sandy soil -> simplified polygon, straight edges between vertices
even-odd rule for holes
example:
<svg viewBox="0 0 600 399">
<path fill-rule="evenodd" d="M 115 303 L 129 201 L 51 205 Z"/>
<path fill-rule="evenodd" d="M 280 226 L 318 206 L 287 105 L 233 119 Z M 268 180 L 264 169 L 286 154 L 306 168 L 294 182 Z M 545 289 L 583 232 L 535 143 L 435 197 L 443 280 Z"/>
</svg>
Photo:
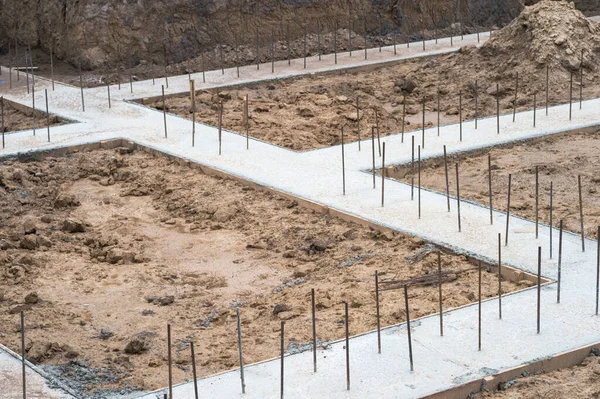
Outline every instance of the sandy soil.
<svg viewBox="0 0 600 399">
<path fill-rule="evenodd" d="M 511 213 L 535 221 L 535 180 L 536 166 L 539 171 L 539 214 L 540 222 L 550 225 L 550 182 L 553 186 L 553 225 L 557 228 L 561 219 L 566 230 L 581 233 L 579 209 L 578 175 L 581 175 L 585 235 L 592 238 L 597 237 L 597 228 L 600 224 L 600 178 L 598 171 L 597 155 L 600 150 L 600 139 L 597 134 L 569 134 L 537 140 L 491 150 L 493 204 L 495 209 L 506 211 L 508 186 L 508 175 L 512 173 L 511 204 Z M 489 207 L 488 154 L 476 155 L 464 154 L 457 158 L 448 159 L 450 170 L 449 177 L 451 194 L 456 195 L 456 178 L 452 167 L 458 160 L 460 167 L 461 198 L 473 200 Z M 445 175 L 443 159 L 429 162 L 421 171 L 421 180 L 423 186 L 445 193 Z M 405 170 L 391 168 L 388 172 L 389 177 L 403 178 L 406 182 L 410 182 L 410 171 L 405 175 Z"/>
<path fill-rule="evenodd" d="M 246 363 L 277 357 L 280 320 L 286 320 L 287 343 L 290 352 L 311 339 L 310 316 L 310 288 L 316 288 L 319 340 L 329 341 L 343 337 L 343 300 L 350 301 L 351 335 L 375 328 L 373 283 L 375 270 L 379 270 L 383 282 L 431 275 L 438 269 L 435 248 L 416 238 L 380 232 L 301 208 L 295 202 L 245 187 L 233 181 L 214 178 L 162 158 L 124 150 L 101 151 L 24 163 L 5 161 L 0 167 L 0 201 L 7 212 L 0 225 L 0 341 L 15 350 L 19 348 L 18 312 L 25 308 L 28 358 L 44 365 L 69 365 L 62 369 L 75 388 L 101 389 L 126 385 L 151 389 L 167 385 L 166 348 L 166 324 L 173 324 L 175 383 L 191 378 L 188 342 L 195 341 L 200 377 L 236 367 L 235 306 L 241 309 Z M 451 274 L 444 288 L 444 306 L 448 309 L 475 301 L 477 274 L 465 257 L 443 253 L 443 269 Z M 437 312 L 437 289 L 436 285 L 410 287 L 412 318 Z M 405 316 L 396 306 L 403 301 L 401 291 L 382 292 L 382 326 L 402 322 Z M 497 288 L 496 274 L 483 272 L 483 291 L 486 297 L 495 296 Z M 504 282 L 506 292 L 529 285 Z M 94 368 L 106 366 L 102 373 Z"/>
<path fill-rule="evenodd" d="M 492 398 L 497 399 L 561 399 L 565 398 L 582 399 L 598 398 L 600 395 L 600 358 L 591 354 L 581 365 L 576 366 L 539 375 L 525 376 L 516 380 L 503 384 L 502 391 L 493 393 L 487 392 L 474 395 L 474 399 Z"/>
</svg>

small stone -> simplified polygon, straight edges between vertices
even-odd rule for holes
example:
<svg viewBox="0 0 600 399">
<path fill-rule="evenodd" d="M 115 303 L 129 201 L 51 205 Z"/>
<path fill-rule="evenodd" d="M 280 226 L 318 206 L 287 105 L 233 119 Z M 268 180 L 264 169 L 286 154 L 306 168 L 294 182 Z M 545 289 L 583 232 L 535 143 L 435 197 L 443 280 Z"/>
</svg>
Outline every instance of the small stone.
<svg viewBox="0 0 600 399">
<path fill-rule="evenodd" d="M 164 296 L 166 297 L 157 298 L 159 299 L 155 302 L 157 303 L 161 306 L 167 306 L 172 304 L 173 302 L 174 304 L 174 296 Z"/>
<path fill-rule="evenodd" d="M 85 232 L 85 227 L 83 223 L 79 221 L 72 219 L 65 219 L 62 224 L 61 229 L 66 232 L 70 233 L 74 233 Z"/>
<path fill-rule="evenodd" d="M 289 309 L 287 305 L 283 304 L 276 304 L 273 309 L 273 313 L 274 315 L 278 315 L 279 313 L 289 311 Z"/>
<path fill-rule="evenodd" d="M 34 235 L 26 235 L 26 236 L 22 238 L 19 244 L 20 248 L 29 250 L 33 250 L 38 248 L 39 246 L 38 237 Z"/>
<path fill-rule="evenodd" d="M 103 340 L 107 340 L 113 336 L 114 335 L 111 329 L 109 328 L 102 328 L 100 332 L 99 338 Z"/>
<path fill-rule="evenodd" d="M 531 281 L 527 280 L 521 280 L 517 282 L 517 285 L 523 287 L 531 287 L 535 285 L 535 283 Z"/>
<path fill-rule="evenodd" d="M 22 226 L 24 234 L 26 235 L 31 234 L 35 234 L 36 232 L 36 225 L 34 220 L 29 218 L 24 221 Z"/>
<path fill-rule="evenodd" d="M 311 109 L 307 108 L 303 108 L 299 110 L 298 113 L 301 117 L 307 118 L 311 118 L 315 116 L 314 112 Z"/>
<path fill-rule="evenodd" d="M 31 293 L 29 293 L 25 298 L 25 303 L 28 304 L 37 304 L 40 300 L 37 294 L 38 293 L 33 292 Z"/>
</svg>

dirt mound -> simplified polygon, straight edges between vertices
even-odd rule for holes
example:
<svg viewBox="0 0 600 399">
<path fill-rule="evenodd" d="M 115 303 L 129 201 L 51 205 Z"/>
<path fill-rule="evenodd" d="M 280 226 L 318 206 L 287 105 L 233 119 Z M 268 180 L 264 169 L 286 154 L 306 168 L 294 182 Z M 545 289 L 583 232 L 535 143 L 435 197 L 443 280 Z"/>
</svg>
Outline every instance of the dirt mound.
<svg viewBox="0 0 600 399">
<path fill-rule="evenodd" d="M 494 33 L 493 37 L 478 50 L 477 54 L 504 68 L 511 68 L 515 67 L 521 70 L 544 67 L 548 64 L 551 69 L 560 68 L 567 70 L 578 70 L 582 63 L 582 50 L 583 52 L 583 68 L 592 69 L 600 51 L 600 24 L 587 19 L 582 12 L 576 9 L 574 3 L 561 0 L 545 0 L 532 6 L 526 7 L 516 19 L 504 28 Z"/>
</svg>

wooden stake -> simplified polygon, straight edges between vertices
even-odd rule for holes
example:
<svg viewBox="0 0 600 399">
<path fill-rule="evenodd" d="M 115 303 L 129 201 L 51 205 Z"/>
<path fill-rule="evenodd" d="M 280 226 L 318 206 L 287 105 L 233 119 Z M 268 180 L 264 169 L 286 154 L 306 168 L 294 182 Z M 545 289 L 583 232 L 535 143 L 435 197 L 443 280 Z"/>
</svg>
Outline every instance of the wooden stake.
<svg viewBox="0 0 600 399">
<path fill-rule="evenodd" d="M 194 387 L 195 399 L 199 399 L 198 387 L 197 382 L 197 376 L 196 363 L 194 346 L 194 342 L 192 341 L 190 342 L 191 354 L 192 365 L 193 379 Z"/>
<path fill-rule="evenodd" d="M 350 390 L 350 366 L 349 343 L 349 319 L 348 302 L 346 301 L 344 302 L 345 310 L 345 329 L 346 351 L 346 372 L 347 386 L 347 390 Z"/>
<path fill-rule="evenodd" d="M 459 166 L 458 161 L 455 165 L 456 169 L 457 193 L 457 200 L 458 220 L 458 229 L 460 233 L 461 231 L 461 225 L 460 206 L 460 200 L 459 181 Z"/>
<path fill-rule="evenodd" d="M 437 255 L 438 265 L 438 280 L 439 302 L 439 308 L 440 332 L 440 336 L 443 336 L 443 308 L 442 301 L 443 297 L 442 292 L 442 280 L 441 257 L 441 253 L 438 249 Z"/>
<path fill-rule="evenodd" d="M 405 308 L 406 314 L 406 319 L 408 338 L 409 353 L 410 367 L 410 372 L 414 371 L 413 361 L 412 342 L 411 338 L 410 319 L 408 296 L 407 286 L 405 284 L 404 289 Z"/>
<path fill-rule="evenodd" d="M 584 220 L 583 215 L 583 209 L 582 192 L 581 175 L 578 175 L 578 183 L 579 197 L 580 219 L 581 232 L 582 248 L 582 252 L 586 252 L 585 251 Z"/>
<path fill-rule="evenodd" d="M 509 245 L 508 244 L 509 223 L 510 217 L 510 206 L 511 186 L 512 176 L 513 175 L 509 174 L 508 187 L 508 196 L 506 213 L 507 217 L 506 223 L 505 242 L 505 246 Z"/>
<path fill-rule="evenodd" d="M 449 182 L 449 176 L 448 169 L 447 156 L 446 145 L 443 146 L 444 150 L 444 160 L 445 174 L 446 190 L 447 204 L 448 212 L 450 212 L 450 203 Z"/>
</svg>

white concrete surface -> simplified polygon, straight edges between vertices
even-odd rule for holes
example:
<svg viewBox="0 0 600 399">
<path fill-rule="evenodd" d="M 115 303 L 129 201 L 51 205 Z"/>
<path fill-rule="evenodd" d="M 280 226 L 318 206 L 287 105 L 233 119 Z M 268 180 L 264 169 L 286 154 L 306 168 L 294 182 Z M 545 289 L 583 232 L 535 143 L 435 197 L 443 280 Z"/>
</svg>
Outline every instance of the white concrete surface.
<svg viewBox="0 0 600 399">
<path fill-rule="evenodd" d="M 22 399 L 22 367 L 21 358 L 4 346 L 0 345 L 0 399 Z M 76 399 L 72 395 L 61 389 L 56 387 L 56 384 L 49 379 L 38 369 L 30 363 L 26 361 L 26 372 L 27 394 L 27 398 L 60 399 Z"/>
<path fill-rule="evenodd" d="M 217 130 L 197 123 L 196 147 L 191 148 L 191 121 L 168 115 L 168 138 L 164 138 L 163 113 L 123 100 L 160 94 L 160 86 L 146 82 L 135 82 L 133 95 L 125 85 L 120 92 L 112 86 L 113 108 L 107 109 L 106 88 L 86 89 L 86 113 L 80 111 L 80 90 L 58 84 L 50 96 L 50 111 L 80 122 L 51 129 L 51 142 L 47 143 L 46 130 L 20 132 L 6 135 L 7 148 L 0 151 L 0 156 L 114 138 L 125 138 L 226 172 L 375 222 L 493 262 L 497 253 L 497 233 L 504 234 L 505 214 L 495 211 L 493 227 L 489 223 L 489 209 L 466 203 L 461 203 L 462 233 L 457 230 L 456 200 L 452 201 L 452 212 L 447 213 L 445 196 L 434 192 L 422 191 L 422 219 L 417 218 L 417 201 L 410 201 L 410 186 L 390 180 L 386 181 L 386 207 L 380 207 L 380 189 L 372 190 L 372 176 L 365 171 L 371 167 L 370 143 L 364 142 L 362 153 L 354 143 L 346 148 L 347 196 L 342 195 L 341 170 L 341 149 L 337 147 L 299 153 L 251 139 L 250 150 L 246 150 L 245 137 L 229 132 L 223 133 L 223 155 L 218 155 Z M 578 236 L 565 234 L 562 304 L 555 304 L 556 285 L 544 286 L 542 297 L 542 334 L 536 335 L 536 292 L 531 290 L 507 296 L 503 300 L 504 320 L 497 320 L 497 302 L 493 300 L 484 304 L 483 351 L 477 352 L 477 309 L 474 305 L 445 314 L 445 337 L 439 337 L 437 316 L 426 318 L 413 325 L 415 372 L 409 372 L 405 326 L 388 328 L 383 337 L 383 354 L 377 355 L 375 335 L 369 334 L 351 339 L 352 389 L 345 391 L 344 343 L 338 343 L 319 355 L 320 371 L 313 375 L 309 352 L 286 358 L 286 397 L 309 398 L 415 398 L 506 369 L 598 341 L 600 318 L 594 316 L 595 292 L 596 242 L 586 241 L 588 252 L 582 253 Z M 565 106 L 552 107 L 549 118 L 539 112 L 537 128 L 533 129 L 531 113 L 519 113 L 514 124 L 511 115 L 501 117 L 501 135 L 496 134 L 495 119 L 482 120 L 476 132 L 472 122 L 465 122 L 462 143 L 458 138 L 458 126 L 442 126 L 439 139 L 435 128 L 427 131 L 423 158 L 438 156 L 445 143 L 450 153 L 491 146 L 496 144 L 567 131 L 600 123 L 600 100 L 585 101 L 581 111 L 575 106 L 572 122 Z M 537 269 L 537 246 L 543 246 L 543 275 L 550 278 L 556 278 L 556 255 L 549 260 L 547 227 L 542 229 L 539 239 L 535 239 L 533 222 L 511 217 L 509 246 L 503 249 L 503 263 L 533 272 Z M 286 62 L 276 64 L 276 74 L 270 74 L 270 65 L 242 68 L 242 79 L 246 82 L 326 71 L 349 66 L 382 63 L 394 58 L 388 47 L 383 53 L 371 49 L 369 60 L 364 61 L 364 52 L 339 55 L 339 65 L 333 65 L 332 56 L 324 56 L 322 61 L 309 60 L 309 70 L 302 69 L 302 60 L 294 60 L 290 68 Z M 279 364 L 277 360 L 246 367 L 247 398 L 275 398 L 279 391 Z M 234 371 L 200 380 L 203 398 L 242 398 L 238 373 Z M 410 135 L 406 135 L 404 145 L 396 134 L 385 139 L 389 164 L 407 162 L 410 158 Z M 223 76 L 219 70 L 207 74 L 208 84 L 196 86 L 202 88 L 239 82 L 230 69 Z M 169 77 L 169 93 L 188 90 L 188 77 Z M 29 105 L 32 100 L 21 87 L 2 94 L 9 99 Z M 433 53 L 420 54 L 414 45 L 399 57 L 426 55 L 444 50 L 444 40 L 440 40 L 439 49 L 428 43 Z M 192 384 L 176 387 L 177 398 L 192 398 Z M 37 79 L 37 94 L 49 86 L 49 82 Z M 476 43 L 472 34 L 464 38 L 464 43 Z M 419 145 L 422 132 L 415 132 Z M 35 102 L 44 104 L 42 95 Z"/>
</svg>

